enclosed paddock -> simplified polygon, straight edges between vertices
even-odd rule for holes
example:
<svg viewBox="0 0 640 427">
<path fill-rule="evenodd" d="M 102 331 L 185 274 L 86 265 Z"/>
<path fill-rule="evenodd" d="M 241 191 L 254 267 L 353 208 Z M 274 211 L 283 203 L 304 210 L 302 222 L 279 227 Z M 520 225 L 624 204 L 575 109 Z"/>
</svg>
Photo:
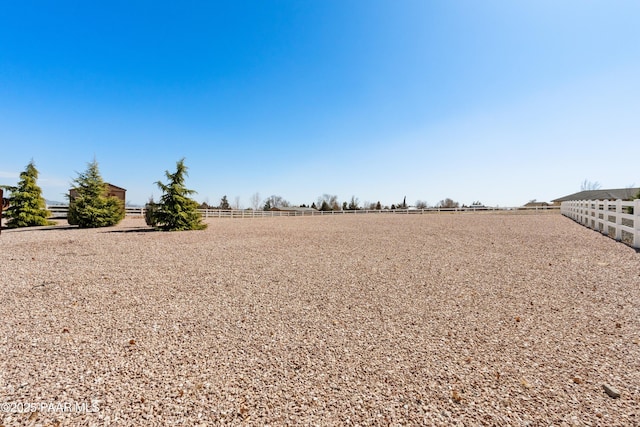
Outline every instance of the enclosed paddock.
<svg viewBox="0 0 640 427">
<path fill-rule="evenodd" d="M 244 220 L 208 219 L 208 230 L 170 233 L 148 231 L 143 219 L 126 219 L 116 228 L 81 230 L 64 226 L 4 231 L 2 276 L 0 401 L 5 402 L 88 402 L 97 411 L 71 412 L 0 413 L 0 424 L 123 425 L 216 424 L 421 425 L 638 425 L 640 415 L 640 254 L 631 248 L 592 231 L 559 214 L 466 213 L 422 215 L 357 215 L 259 218 Z M 604 392 L 604 383 L 621 392 L 615 400 Z"/>
</svg>

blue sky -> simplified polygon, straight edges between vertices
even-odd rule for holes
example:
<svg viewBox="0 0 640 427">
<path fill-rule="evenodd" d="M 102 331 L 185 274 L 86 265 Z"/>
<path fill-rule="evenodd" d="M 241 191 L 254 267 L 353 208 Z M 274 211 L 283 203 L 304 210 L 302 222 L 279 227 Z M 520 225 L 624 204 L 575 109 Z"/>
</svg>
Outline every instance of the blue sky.
<svg viewBox="0 0 640 427">
<path fill-rule="evenodd" d="M 161 193 L 154 184 L 184 156 L 189 170 L 188 186 L 197 191 L 196 200 L 217 204 L 224 194 L 248 208 L 252 194 L 279 195 L 294 204 L 311 203 L 324 193 L 386 204 L 423 200 L 432 205 L 447 197 L 468 204 L 477 200 L 492 206 L 519 206 L 532 199 L 547 201 L 579 190 L 582 180 L 599 181 L 604 189 L 640 186 L 640 26 L 640 1 L 558 1 L 392 0 L 134 1 L 86 2 L 26 1 L 2 3 L 0 15 L 0 184 L 15 185 L 19 173 L 33 157 L 40 172 L 39 183 L 47 200 L 63 200 L 72 180 L 95 157 L 105 180 L 126 188 L 129 202 L 137 205 Z"/>
</svg>

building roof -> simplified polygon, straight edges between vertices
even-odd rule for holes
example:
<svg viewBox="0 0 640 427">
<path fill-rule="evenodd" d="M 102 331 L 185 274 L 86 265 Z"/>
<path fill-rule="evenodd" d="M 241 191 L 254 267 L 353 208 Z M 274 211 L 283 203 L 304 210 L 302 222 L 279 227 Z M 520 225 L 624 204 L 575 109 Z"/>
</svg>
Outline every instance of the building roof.
<svg viewBox="0 0 640 427">
<path fill-rule="evenodd" d="M 528 207 L 542 207 L 549 206 L 549 203 L 545 202 L 530 201 L 523 206 Z"/>
<path fill-rule="evenodd" d="M 121 190 L 125 191 L 127 190 L 123 188 L 109 183 L 107 182 L 108 183 L 104 183 L 106 184 L 112 188 L 118 189 Z"/>
<path fill-rule="evenodd" d="M 124 191 L 126 192 L 127 190 L 123 188 L 112 184 L 107 182 L 104 183 L 108 186 L 108 187 Z M 73 190 L 77 189 L 74 187 L 75 188 L 71 188 L 70 191 Z"/>
<path fill-rule="evenodd" d="M 579 192 L 556 199 L 552 200 L 552 202 L 558 202 L 578 200 L 616 200 L 618 199 L 627 200 L 631 199 L 640 192 L 640 188 L 624 188 L 622 189 L 608 189 L 588 190 Z"/>
</svg>

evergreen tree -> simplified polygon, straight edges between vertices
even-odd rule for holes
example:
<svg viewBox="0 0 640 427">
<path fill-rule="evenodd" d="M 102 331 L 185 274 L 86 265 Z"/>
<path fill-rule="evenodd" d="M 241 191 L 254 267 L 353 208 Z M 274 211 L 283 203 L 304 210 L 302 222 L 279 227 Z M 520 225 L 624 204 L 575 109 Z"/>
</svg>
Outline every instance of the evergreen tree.
<svg viewBox="0 0 640 427">
<path fill-rule="evenodd" d="M 24 172 L 20 173 L 20 180 L 16 187 L 7 186 L 3 187 L 10 191 L 11 195 L 8 199 L 10 205 L 6 212 L 7 222 L 7 227 L 12 228 L 33 226 L 52 225 L 54 223 L 46 219 L 50 216 L 50 212 L 46 210 L 46 203 L 41 194 L 42 190 L 37 184 L 37 180 L 39 173 L 32 160 L 26 167 Z"/>
<path fill-rule="evenodd" d="M 219 209 L 224 210 L 230 210 L 231 208 L 226 195 L 224 195 L 221 200 L 220 202 Z"/>
<path fill-rule="evenodd" d="M 156 216 L 159 209 L 159 204 L 155 202 L 153 196 L 151 196 L 148 201 L 145 205 L 145 221 L 147 225 L 155 227 L 156 223 Z"/>
<path fill-rule="evenodd" d="M 377 210 L 381 210 L 382 208 L 380 201 L 379 200 L 376 204 L 376 205 L 375 209 Z"/>
<path fill-rule="evenodd" d="M 184 183 L 188 168 L 184 164 L 184 158 L 177 162 L 176 168 L 176 172 L 172 174 L 167 171 L 165 173 L 168 183 L 164 185 L 161 181 L 155 182 L 164 193 L 161 198 L 159 203 L 154 203 L 152 199 L 145 207 L 152 212 L 146 216 L 147 224 L 164 231 L 201 230 L 206 228 L 197 209 L 199 204 L 188 196 L 196 192 L 186 188 Z"/>
<path fill-rule="evenodd" d="M 77 225 L 81 228 L 93 228 L 111 226 L 115 225 L 121 221 L 125 215 L 124 203 L 116 197 L 107 195 L 108 191 L 107 186 L 100 174 L 97 161 L 95 160 L 88 164 L 87 170 L 83 173 L 79 173 L 77 178 L 73 181 L 75 186 L 76 194 L 72 196 L 66 196 L 69 198 L 68 223 L 72 225 Z"/>
<path fill-rule="evenodd" d="M 316 209 L 317 209 L 316 203 L 314 201 L 311 206 L 311 208 Z"/>
<path fill-rule="evenodd" d="M 264 211 L 270 211 L 272 209 L 271 202 L 269 199 L 267 199 L 263 208 Z"/>
</svg>

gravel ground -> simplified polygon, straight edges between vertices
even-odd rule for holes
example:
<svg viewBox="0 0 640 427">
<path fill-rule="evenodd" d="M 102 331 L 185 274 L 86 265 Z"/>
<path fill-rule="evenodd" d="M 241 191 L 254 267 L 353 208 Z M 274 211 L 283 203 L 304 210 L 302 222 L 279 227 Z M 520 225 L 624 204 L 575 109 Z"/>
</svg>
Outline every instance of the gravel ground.
<svg viewBox="0 0 640 427">
<path fill-rule="evenodd" d="M 621 426 L 640 425 L 640 253 L 557 214 L 472 214 L 386 215 L 210 220 L 206 231 L 165 233 L 147 231 L 143 219 L 128 219 L 114 228 L 82 230 L 64 226 L 2 232 L 0 370 L 1 425 L 324 425 L 510 425 L 517 426 L 584 425 Z M 620 391 L 619 399 L 605 394 L 603 383 Z M 36 412 L 14 412 L 31 403 L 39 405 Z"/>
</svg>

